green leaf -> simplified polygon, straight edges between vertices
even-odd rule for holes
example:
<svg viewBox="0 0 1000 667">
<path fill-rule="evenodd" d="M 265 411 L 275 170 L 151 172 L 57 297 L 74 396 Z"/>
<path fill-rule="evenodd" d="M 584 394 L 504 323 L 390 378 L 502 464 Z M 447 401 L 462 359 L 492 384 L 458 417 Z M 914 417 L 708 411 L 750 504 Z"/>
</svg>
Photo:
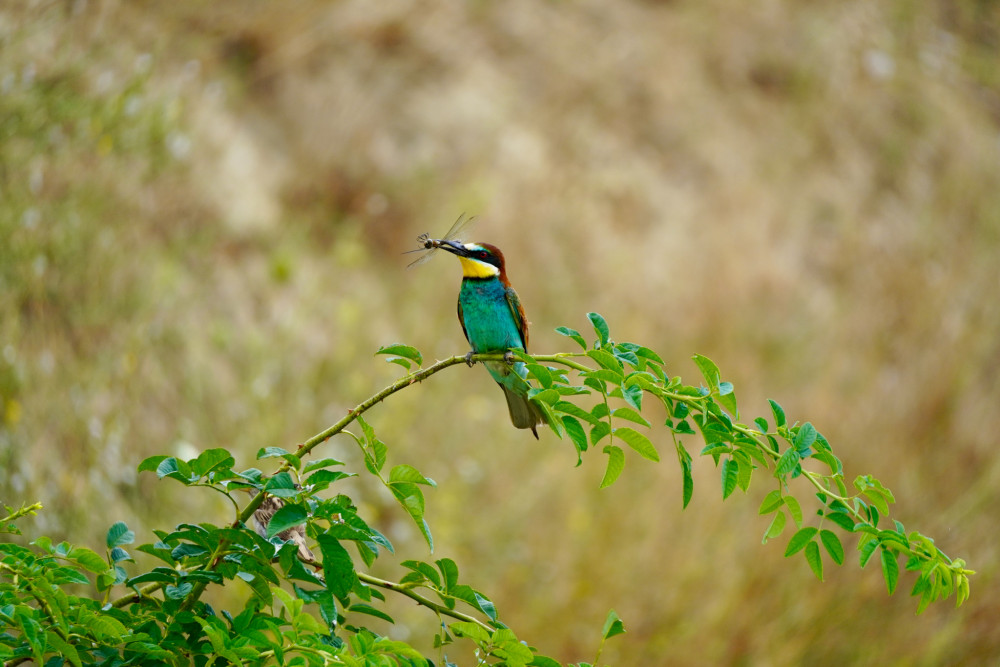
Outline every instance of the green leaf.
<svg viewBox="0 0 1000 667">
<path fill-rule="evenodd" d="M 564 336 L 570 337 L 575 341 L 585 350 L 588 348 L 585 340 L 579 332 L 573 329 L 563 326 L 562 326 L 555 329 L 556 332 Z"/>
<path fill-rule="evenodd" d="M 127 580 L 127 585 L 131 587 L 142 583 L 153 582 L 174 582 L 179 574 L 174 569 L 160 567 L 156 567 L 151 571 L 134 577 Z"/>
<path fill-rule="evenodd" d="M 435 560 L 435 563 L 442 574 L 444 590 L 447 591 L 454 587 L 458 583 L 459 571 L 457 566 L 453 560 L 448 558 Z"/>
<path fill-rule="evenodd" d="M 614 435 L 622 440 L 635 451 L 645 458 L 652 461 L 656 462 L 660 461 L 658 453 L 649 439 L 641 433 L 629 427 L 620 427 L 613 430 Z"/>
<path fill-rule="evenodd" d="M 863 493 L 870 501 L 873 506 L 884 516 L 888 516 L 889 510 L 887 501 L 884 495 L 877 489 L 870 488 L 863 491 Z"/>
<path fill-rule="evenodd" d="M 824 514 L 825 518 L 831 521 L 839 526 L 847 532 L 854 532 L 854 521 L 850 516 L 842 512 L 829 511 Z"/>
<path fill-rule="evenodd" d="M 553 382 L 552 374 L 546 367 L 536 363 L 529 364 L 525 364 L 525 367 L 529 372 L 531 376 L 538 380 L 539 384 L 544 388 L 548 388 L 552 386 Z"/>
<path fill-rule="evenodd" d="M 304 523 L 308 517 L 307 511 L 300 505 L 290 503 L 286 504 L 275 512 L 267 526 L 267 537 L 271 538 L 288 529 Z"/>
<path fill-rule="evenodd" d="M 723 501 L 735 490 L 737 484 L 739 471 L 739 463 L 733 458 L 727 458 L 722 461 L 721 469 Z"/>
<path fill-rule="evenodd" d="M 276 474 L 270 478 L 264 488 L 265 491 L 274 496 L 281 498 L 285 498 L 292 497 L 298 494 L 299 492 L 291 475 L 287 472 L 282 471 Z"/>
<path fill-rule="evenodd" d="M 761 542 L 766 544 L 769 539 L 772 539 L 778 536 L 782 533 L 786 523 L 786 518 L 784 512 L 778 511 L 773 518 Z"/>
<path fill-rule="evenodd" d="M 719 369 L 713 361 L 706 357 L 699 354 L 696 354 L 692 357 L 706 381 L 707 385 L 710 390 L 718 389 L 721 377 Z"/>
<path fill-rule="evenodd" d="M 775 475 L 780 477 L 789 473 L 792 472 L 799 463 L 800 459 L 799 453 L 794 449 L 789 449 L 781 456 L 776 465 L 775 471 Z"/>
<path fill-rule="evenodd" d="M 392 363 L 398 365 L 402 367 L 409 372 L 412 368 L 412 363 L 408 360 L 404 358 L 398 357 L 388 357 L 384 360 L 388 363 Z"/>
<path fill-rule="evenodd" d="M 320 534 L 317 541 L 322 555 L 324 578 L 330 591 L 338 598 L 344 599 L 355 586 L 358 580 L 354 566 L 350 556 L 346 550 L 337 539 L 327 534 Z"/>
<path fill-rule="evenodd" d="M 804 548 L 807 544 L 811 543 L 818 531 L 816 527 L 806 527 L 798 530 L 791 538 L 785 552 L 785 558 L 793 555 Z"/>
<path fill-rule="evenodd" d="M 771 407 L 776 426 L 778 427 L 782 427 L 786 425 L 786 418 L 782 406 L 772 399 L 768 399 L 769 403 Z"/>
<path fill-rule="evenodd" d="M 806 453 L 816 440 L 818 433 L 811 423 L 807 422 L 800 426 L 793 443 L 794 448 L 798 451 L 801 456 L 806 456 L 805 451 Z"/>
<path fill-rule="evenodd" d="M 422 363 L 422 354 L 414 347 L 399 343 L 381 347 L 373 354 L 378 355 L 396 355 L 414 361 L 419 367 Z"/>
<path fill-rule="evenodd" d="M 788 509 L 793 520 L 797 527 L 801 527 L 803 520 L 803 515 L 800 504 L 796 498 L 790 495 L 787 495 L 782 498 L 784 503 Z"/>
<path fill-rule="evenodd" d="M 561 402 L 561 396 L 558 391 L 553 388 L 533 388 L 529 390 L 529 397 L 537 403 L 544 404 L 546 405 L 543 407 L 550 407 L 556 403 Z"/>
<path fill-rule="evenodd" d="M 24 638 L 29 644 L 35 657 L 36 666 L 42 664 L 42 653 L 45 647 L 44 636 L 41 625 L 31 616 L 27 613 L 17 614 L 17 619 Z"/>
<path fill-rule="evenodd" d="M 622 398 L 632 406 L 636 411 L 641 410 L 641 403 L 643 395 L 643 391 L 641 387 L 634 385 L 633 386 L 623 387 L 621 388 Z"/>
<path fill-rule="evenodd" d="M 133 561 L 133 560 L 129 553 L 120 547 L 113 547 L 110 553 L 110 558 L 113 563 L 117 563 L 123 561 Z"/>
<path fill-rule="evenodd" d="M 408 568 L 421 575 L 422 579 L 418 579 L 418 581 L 426 580 L 432 583 L 436 587 L 440 587 L 442 584 L 440 576 L 433 566 L 426 562 L 413 560 L 407 560 L 402 562 L 403 566 Z M 438 561 L 439 567 L 442 561 Z M 457 575 L 457 567 L 456 569 L 456 577 Z"/>
<path fill-rule="evenodd" d="M 497 612 L 496 608 L 491 600 L 481 593 L 473 588 L 464 584 L 459 584 L 452 589 L 452 594 L 457 598 L 466 602 L 475 609 L 477 609 L 487 615 L 491 621 L 496 621 L 497 617 Z"/>
<path fill-rule="evenodd" d="M 720 382 L 718 388 L 718 400 L 728 412 L 734 415 L 738 414 L 736 397 L 734 391 L 734 386 L 728 382 Z"/>
<path fill-rule="evenodd" d="M 822 450 L 813 451 L 812 457 L 828 466 L 832 474 L 839 474 L 843 472 L 842 464 L 838 458 L 828 451 Z"/>
<path fill-rule="evenodd" d="M 128 529 L 127 525 L 123 522 L 119 521 L 112 525 L 109 529 L 106 536 L 106 546 L 110 548 L 133 543 L 135 538 L 135 533 Z"/>
<path fill-rule="evenodd" d="M 356 602 L 347 609 L 348 612 L 364 614 L 379 618 L 393 624 L 394 620 L 393 618 L 383 611 L 365 603 Z"/>
<path fill-rule="evenodd" d="M 160 464 L 166 459 L 171 457 L 164 455 L 155 455 L 157 456 L 152 456 L 145 459 L 140 463 L 137 470 L 139 473 L 147 471 L 157 471 Z"/>
<path fill-rule="evenodd" d="M 888 593 L 892 595 L 896 587 L 899 574 L 899 569 L 896 555 L 883 546 L 881 549 L 881 557 L 883 574 L 887 585 Z"/>
<path fill-rule="evenodd" d="M 257 459 L 272 458 L 281 458 L 287 461 L 297 469 L 300 467 L 300 457 L 280 447 L 271 446 L 259 449 L 256 456 Z"/>
<path fill-rule="evenodd" d="M 45 636 L 48 648 L 67 658 L 74 667 L 82 667 L 82 663 L 78 651 L 73 645 L 68 643 L 56 632 L 50 629 L 45 631 Z"/>
<path fill-rule="evenodd" d="M 314 470 L 331 466 L 337 466 L 344 465 L 344 462 L 331 458 L 324 458 L 324 459 L 312 462 L 306 465 L 303 470 L 303 473 L 308 473 Z"/>
<path fill-rule="evenodd" d="M 765 515 L 780 509 L 784 501 L 780 491 L 781 490 L 773 490 L 767 494 L 761 504 L 759 511 L 759 515 Z"/>
<path fill-rule="evenodd" d="M 615 482 L 622 472 L 624 465 L 624 452 L 620 447 L 613 445 L 608 445 L 603 448 L 604 453 L 608 454 L 609 458 L 606 470 L 603 478 L 600 484 L 600 488 L 606 488 Z"/>
<path fill-rule="evenodd" d="M 734 460 L 739 462 L 737 485 L 745 492 L 748 490 L 752 477 L 754 466 L 748 454 L 742 450 L 738 450 L 734 456 Z"/>
<path fill-rule="evenodd" d="M 170 477 L 179 481 L 186 485 L 190 483 L 191 473 L 191 468 L 186 462 L 180 461 L 174 457 L 167 457 L 158 464 L 156 469 L 156 473 L 159 478 Z"/>
<path fill-rule="evenodd" d="M 178 585 L 167 585 L 164 589 L 166 597 L 173 600 L 179 600 L 184 598 L 187 594 L 191 592 L 193 588 L 193 583 L 185 582 Z"/>
<path fill-rule="evenodd" d="M 860 556 L 859 561 L 862 568 L 866 566 L 878 545 L 878 541 L 874 539 L 866 542 L 859 542 L 858 548 L 860 552 Z"/>
<path fill-rule="evenodd" d="M 823 581 L 823 567 L 818 544 L 814 541 L 810 541 L 805 548 L 805 557 L 809 565 L 813 572 L 820 581 Z"/>
<path fill-rule="evenodd" d="M 969 580 L 967 575 L 962 574 L 958 576 L 956 599 L 956 606 L 960 606 L 962 604 L 968 599 L 970 592 Z"/>
<path fill-rule="evenodd" d="M 607 639 L 626 632 L 622 621 L 616 612 L 612 608 L 609 612 L 606 618 L 602 631 L 602 638 Z"/>
<path fill-rule="evenodd" d="M 600 418 L 574 404 L 567 401 L 561 401 L 556 403 L 553 407 L 556 411 L 574 416 L 593 425 L 600 422 Z M 598 405 L 604 405 L 603 403 Z"/>
<path fill-rule="evenodd" d="M 461 621 L 450 624 L 449 629 L 458 636 L 468 638 L 474 641 L 484 644 L 490 644 L 491 637 L 489 632 L 476 623 Z"/>
<path fill-rule="evenodd" d="M 75 583 L 87 585 L 91 583 L 86 575 L 81 572 L 70 567 L 61 567 L 48 570 L 52 579 L 52 583 L 60 584 L 69 583 Z M 107 571 L 107 566 L 100 574 L 100 576 L 105 576 Z"/>
<path fill-rule="evenodd" d="M 320 490 L 328 487 L 335 482 L 345 478 L 356 476 L 356 473 L 347 473 L 339 471 L 333 471 L 320 469 L 305 479 L 305 484 L 313 490 Z"/>
<path fill-rule="evenodd" d="M 656 353 L 647 347 L 639 346 L 634 352 L 639 356 L 662 365 L 664 364 L 663 359 Z"/>
<path fill-rule="evenodd" d="M 592 427 L 590 433 L 591 444 L 595 445 L 602 439 L 610 433 L 611 429 L 607 422 L 602 421 Z"/>
<path fill-rule="evenodd" d="M 193 460 L 189 462 L 192 470 L 197 476 L 202 477 L 219 468 L 230 468 L 235 464 L 235 460 L 231 455 L 229 451 L 223 448 L 212 448 L 203 452 Z"/>
<path fill-rule="evenodd" d="M 676 449 L 678 457 L 682 470 L 682 509 L 687 507 L 693 495 L 693 490 L 692 459 L 690 455 L 680 442 L 676 442 Z"/>
<path fill-rule="evenodd" d="M 189 543 L 182 543 L 172 549 L 171 554 L 175 560 L 180 560 L 184 558 L 201 556 L 208 553 L 208 549 L 201 546 Z"/>
<path fill-rule="evenodd" d="M 603 347 L 608 343 L 610 336 L 608 324 L 601 315 L 595 312 L 589 312 L 587 316 L 594 328 L 599 340 L 600 346 Z"/>
<path fill-rule="evenodd" d="M 433 552 L 433 539 L 428 524 L 424 518 L 425 504 L 423 493 L 416 482 L 406 481 L 395 481 L 388 484 L 390 490 L 402 506 L 410 515 L 427 542 L 429 549 Z"/>
<path fill-rule="evenodd" d="M 388 450 L 386 445 L 375 437 L 365 448 L 365 464 L 367 469 L 374 475 L 378 475 L 381 471 L 385 464 Z"/>
<path fill-rule="evenodd" d="M 543 655 L 535 654 L 531 662 L 527 663 L 529 667 L 562 667 L 562 664 L 554 659 Z"/>
<path fill-rule="evenodd" d="M 583 382 L 584 386 L 588 387 L 601 394 L 607 394 L 607 387 L 604 380 L 594 377 L 588 376 L 592 373 L 602 373 L 611 374 L 611 372 L 601 368 L 599 371 L 590 371 L 580 374 L 585 376 Z"/>
<path fill-rule="evenodd" d="M 613 376 L 612 382 L 620 383 L 624 377 L 624 370 L 620 361 L 612 354 L 603 349 L 595 349 L 587 352 L 587 356 L 591 358 L 595 361 L 604 369 L 611 372 Z M 596 375 L 599 371 L 587 373 L 590 377 L 605 377 L 602 375 Z"/>
<path fill-rule="evenodd" d="M 824 529 L 820 531 L 820 539 L 833 561 L 839 566 L 843 563 L 845 556 L 844 550 L 841 542 L 838 536 L 830 530 Z"/>
<path fill-rule="evenodd" d="M 400 464 L 393 467 L 390 472 L 389 480 L 390 484 L 401 482 L 407 482 L 417 484 L 427 485 L 435 487 L 436 483 L 432 479 L 425 477 L 414 467 L 406 464 Z"/>
<path fill-rule="evenodd" d="M 624 364 L 626 363 L 635 368 L 645 367 L 645 363 L 640 361 L 638 356 L 630 350 L 621 348 L 621 346 L 617 346 L 613 348 L 612 347 L 614 356 L 620 360 Z"/>
<path fill-rule="evenodd" d="M 641 424 L 649 428 L 651 427 L 651 423 L 643 417 L 640 413 L 633 409 L 628 407 L 621 407 L 614 410 L 611 414 L 615 417 Z"/>
<path fill-rule="evenodd" d="M 582 425 L 579 420 L 572 416 L 564 415 L 562 421 L 566 431 L 574 445 L 578 453 L 578 465 L 583 462 L 579 454 L 586 451 L 588 447 L 587 435 Z"/>
<path fill-rule="evenodd" d="M 75 562 L 85 569 L 95 573 L 103 573 L 108 569 L 108 565 L 105 559 L 89 548 L 83 547 L 75 546 L 70 549 L 66 555 L 67 559 Z"/>
</svg>

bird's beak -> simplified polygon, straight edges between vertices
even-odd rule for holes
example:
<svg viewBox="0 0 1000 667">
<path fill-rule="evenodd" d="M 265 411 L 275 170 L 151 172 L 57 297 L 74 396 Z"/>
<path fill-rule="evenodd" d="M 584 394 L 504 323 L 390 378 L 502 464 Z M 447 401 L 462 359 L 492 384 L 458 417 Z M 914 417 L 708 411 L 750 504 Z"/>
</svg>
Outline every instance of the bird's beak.
<svg viewBox="0 0 1000 667">
<path fill-rule="evenodd" d="M 468 257 L 469 252 L 464 245 L 457 241 L 451 240 L 438 240 L 438 247 L 460 257 Z"/>
</svg>

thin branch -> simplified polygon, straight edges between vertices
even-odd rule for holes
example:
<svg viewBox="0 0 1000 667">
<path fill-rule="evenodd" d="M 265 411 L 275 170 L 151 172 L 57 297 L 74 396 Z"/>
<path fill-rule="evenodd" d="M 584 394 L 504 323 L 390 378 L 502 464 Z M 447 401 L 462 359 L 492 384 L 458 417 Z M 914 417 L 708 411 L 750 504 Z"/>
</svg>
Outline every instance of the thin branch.
<svg viewBox="0 0 1000 667">
<path fill-rule="evenodd" d="M 165 587 L 166 582 L 155 582 L 120 597 L 111 602 L 111 606 L 115 608 L 121 608 L 128 604 L 138 602 L 153 593 Z"/>
<path fill-rule="evenodd" d="M 463 355 L 441 360 L 426 368 L 409 373 L 362 402 L 352 409 L 340 420 L 326 429 L 303 442 L 296 450 L 296 454 L 301 458 L 333 436 L 341 432 L 361 415 L 388 397 L 449 367 L 467 363 L 467 357 Z M 234 523 L 234 527 L 247 522 L 262 503 L 266 494 L 262 489 L 250 501 L 239 515 Z M 198 600 L 208 585 L 208 581 L 198 581 L 185 600 L 183 608 L 190 609 Z M 535 356 L 535 360 L 559 362 L 576 368 L 582 365 L 564 359 L 564 355 Z M 493 354 L 477 354 L 470 357 L 471 361 L 503 361 L 505 355 L 498 353 Z M 228 546 L 228 541 L 222 540 L 216 549 L 216 553 L 221 555 Z M 278 472 L 287 471 L 291 466 L 287 461 L 279 467 Z M 127 596 L 124 603 L 135 596 Z M 217 559 L 208 569 L 214 568 Z M 591 369 L 583 367 L 586 371 Z"/>
<path fill-rule="evenodd" d="M 414 600 L 420 605 L 428 608 L 438 613 L 463 621 L 473 623 L 492 633 L 495 628 L 472 616 L 447 607 L 421 595 L 410 588 L 398 583 L 381 579 L 364 573 L 358 572 L 358 578 L 365 583 L 402 594 Z"/>
</svg>

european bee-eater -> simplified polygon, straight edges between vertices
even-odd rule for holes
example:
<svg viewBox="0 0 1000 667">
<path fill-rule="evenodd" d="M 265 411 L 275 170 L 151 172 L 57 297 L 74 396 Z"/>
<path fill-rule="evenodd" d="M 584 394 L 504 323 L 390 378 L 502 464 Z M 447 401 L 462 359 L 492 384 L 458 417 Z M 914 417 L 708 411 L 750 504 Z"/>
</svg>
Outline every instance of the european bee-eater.
<svg viewBox="0 0 1000 667">
<path fill-rule="evenodd" d="M 528 323 L 519 299 L 506 276 L 504 256 L 496 246 L 484 243 L 463 243 L 447 239 L 426 239 L 425 247 L 443 249 L 457 256 L 463 268 L 463 278 L 458 298 L 458 317 L 467 340 L 473 348 L 468 354 L 504 352 L 509 358 L 511 349 L 527 350 L 528 341 Z M 506 398 L 512 422 L 516 428 L 529 429 L 538 438 L 536 426 L 545 422 L 543 413 L 528 397 L 527 370 L 522 362 L 491 362 L 484 362 L 490 374 L 502 389 Z"/>
</svg>

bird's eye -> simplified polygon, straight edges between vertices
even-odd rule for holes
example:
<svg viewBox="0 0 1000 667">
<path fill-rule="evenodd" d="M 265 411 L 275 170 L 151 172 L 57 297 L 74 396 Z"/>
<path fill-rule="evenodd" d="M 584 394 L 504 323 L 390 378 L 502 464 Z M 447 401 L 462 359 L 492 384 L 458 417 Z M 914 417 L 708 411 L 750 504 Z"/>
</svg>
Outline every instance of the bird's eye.
<svg viewBox="0 0 1000 667">
<path fill-rule="evenodd" d="M 484 259 L 488 258 L 489 254 L 487 251 L 480 251 L 476 254 L 480 259 Z"/>
</svg>

